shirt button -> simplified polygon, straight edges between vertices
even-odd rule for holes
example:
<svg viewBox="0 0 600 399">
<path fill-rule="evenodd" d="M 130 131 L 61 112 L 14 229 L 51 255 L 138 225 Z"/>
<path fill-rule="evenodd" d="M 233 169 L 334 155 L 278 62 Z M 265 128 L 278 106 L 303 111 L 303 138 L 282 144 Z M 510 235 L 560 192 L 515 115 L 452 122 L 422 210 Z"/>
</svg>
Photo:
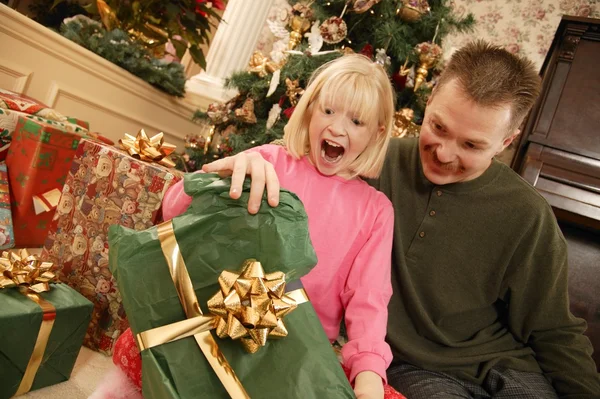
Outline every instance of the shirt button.
<svg viewBox="0 0 600 399">
<path fill-rule="evenodd" d="M 420 237 L 423 238 L 425 237 L 425 232 L 423 231 L 422 230 L 419 234 Z"/>
<path fill-rule="evenodd" d="M 436 193 L 439 198 L 442 194 L 442 191 L 440 190 L 439 189 Z"/>
<path fill-rule="evenodd" d="M 436 214 L 437 213 L 433 210 L 431 210 L 429 214 L 431 216 L 435 216 Z"/>
</svg>

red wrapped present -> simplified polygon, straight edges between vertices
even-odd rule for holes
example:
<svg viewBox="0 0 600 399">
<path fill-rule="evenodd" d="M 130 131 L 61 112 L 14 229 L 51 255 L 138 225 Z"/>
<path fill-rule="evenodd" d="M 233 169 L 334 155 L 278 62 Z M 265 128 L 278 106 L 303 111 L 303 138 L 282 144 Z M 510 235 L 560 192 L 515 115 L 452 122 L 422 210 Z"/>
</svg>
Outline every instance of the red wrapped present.
<svg viewBox="0 0 600 399">
<path fill-rule="evenodd" d="M 84 341 L 84 345 L 109 355 L 117 338 L 128 327 L 117 286 L 108 267 L 108 248 L 107 233 L 109 225 L 118 224 L 140 230 L 146 229 L 159 221 L 162 198 L 167 189 L 182 177 L 180 172 L 160 165 L 139 160 L 120 150 L 102 143 L 84 139 L 78 148 L 65 182 L 60 200 L 50 227 L 41 258 L 55 263 L 59 279 L 67 283 L 94 303 L 92 320 Z"/>
<path fill-rule="evenodd" d="M 62 127 L 38 117 L 19 117 L 7 156 L 6 163 L 8 169 L 11 194 L 15 243 L 16 247 L 40 247 L 44 245 L 49 224 L 52 218 L 54 209 L 59 197 L 52 194 L 61 190 L 77 147 L 82 137 L 81 133 L 66 130 Z M 47 207 L 35 206 L 39 202 L 46 203 Z"/>
<path fill-rule="evenodd" d="M 0 250 L 11 248 L 14 246 L 14 236 L 12 222 L 10 199 L 10 194 L 7 170 L 5 163 L 0 163 Z"/>
</svg>

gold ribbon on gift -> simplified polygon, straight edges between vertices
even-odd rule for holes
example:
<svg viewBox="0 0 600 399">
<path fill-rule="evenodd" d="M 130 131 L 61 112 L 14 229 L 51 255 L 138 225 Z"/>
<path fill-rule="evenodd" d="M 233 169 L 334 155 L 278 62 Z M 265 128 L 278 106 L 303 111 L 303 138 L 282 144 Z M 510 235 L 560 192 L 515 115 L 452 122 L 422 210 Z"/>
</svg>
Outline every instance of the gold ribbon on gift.
<svg viewBox="0 0 600 399">
<path fill-rule="evenodd" d="M 175 237 L 171 220 L 157 226 L 158 236 L 174 284 L 187 319 L 182 321 L 145 331 L 136 336 L 141 351 L 186 337 L 193 336 L 217 376 L 233 399 L 250 398 L 232 368 L 220 350 L 210 330 L 215 328 L 218 336 L 222 338 L 228 336 L 234 339 L 241 339 L 246 350 L 253 353 L 266 343 L 266 338 L 280 338 L 286 336 L 287 332 L 282 317 L 289 313 L 300 304 L 309 301 L 306 294 L 302 288 L 285 294 L 285 275 L 281 272 L 265 274 L 260 263 L 255 260 L 246 261 L 240 273 L 225 271 L 219 277 L 220 290 L 208 302 L 209 309 L 215 315 L 204 315 L 200 307 L 185 264 Z"/>
<path fill-rule="evenodd" d="M 60 200 L 61 194 L 62 194 L 61 190 L 55 188 L 42 194 L 33 196 L 33 202 L 34 206 L 35 214 L 38 215 L 45 212 L 48 212 L 56 208 Z"/>
<path fill-rule="evenodd" d="M 38 295 L 39 293 L 49 291 L 49 283 L 55 279 L 55 274 L 50 271 L 54 263 L 40 261 L 36 255 L 30 255 L 26 249 L 22 249 L 18 253 L 14 251 L 4 251 L 0 260 L 0 270 L 2 274 L 0 278 L 0 289 L 18 287 L 20 293 L 36 303 L 42 308 L 43 314 L 42 321 L 34 347 L 20 384 L 14 396 L 22 395 L 30 390 L 42 360 L 56 316 L 56 309 L 52 304 Z"/>
<path fill-rule="evenodd" d="M 118 140 L 121 147 L 133 157 L 140 160 L 148 162 L 156 162 L 164 166 L 172 168 L 175 167 L 175 163 L 167 157 L 176 149 L 176 146 L 164 141 L 164 133 L 159 133 L 149 138 L 144 129 L 141 129 L 135 137 L 126 133 L 123 139 Z"/>
</svg>

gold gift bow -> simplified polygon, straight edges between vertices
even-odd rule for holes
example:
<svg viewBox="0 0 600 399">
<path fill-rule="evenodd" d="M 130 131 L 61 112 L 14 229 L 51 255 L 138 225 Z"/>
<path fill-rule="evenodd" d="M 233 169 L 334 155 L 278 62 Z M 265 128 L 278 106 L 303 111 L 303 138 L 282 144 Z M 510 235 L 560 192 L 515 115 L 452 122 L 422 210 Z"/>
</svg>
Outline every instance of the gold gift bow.
<svg viewBox="0 0 600 399">
<path fill-rule="evenodd" d="M 0 289 L 5 288 L 18 287 L 20 293 L 37 303 L 42 309 L 43 317 L 33 350 L 18 388 L 14 396 L 22 395 L 30 390 L 42 360 L 56 316 L 56 309 L 51 303 L 42 298 L 37 294 L 49 290 L 49 282 L 55 278 L 54 274 L 49 271 L 53 264 L 49 262 L 41 262 L 35 255 L 30 255 L 26 249 L 22 249 L 18 254 L 13 251 L 4 251 L 0 260 L 0 270 L 2 274 L 0 278 Z"/>
<path fill-rule="evenodd" d="M 159 133 L 149 138 L 144 129 L 141 129 L 135 137 L 129 134 L 125 133 L 123 139 L 119 139 L 119 143 L 122 149 L 126 151 L 133 157 L 140 160 L 148 162 L 156 162 L 164 166 L 172 168 L 175 167 L 175 163 L 167 157 L 176 149 L 175 145 L 168 143 L 164 141 L 164 133 Z"/>
<path fill-rule="evenodd" d="M 249 397 L 235 373 L 223 355 L 209 330 L 217 327 L 218 318 L 214 316 L 204 316 L 200 308 L 184 261 L 181 255 L 173 230 L 171 220 L 157 226 L 158 237 L 176 289 L 185 312 L 188 319 L 143 332 L 137 335 L 137 340 L 141 351 L 159 345 L 193 335 L 204 355 L 229 394 L 233 399 Z M 299 289 L 287 294 L 289 300 L 293 300 L 298 304 L 309 301 L 303 289 Z"/>
<path fill-rule="evenodd" d="M 42 262 L 36 255 L 30 255 L 26 249 L 21 249 L 18 253 L 15 251 L 3 251 L 0 261 L 0 288 L 9 288 L 19 286 L 27 286 L 28 289 L 38 293 L 49 291 L 49 282 L 55 279 L 56 275 L 49 270 L 53 267 L 53 262 Z"/>
</svg>

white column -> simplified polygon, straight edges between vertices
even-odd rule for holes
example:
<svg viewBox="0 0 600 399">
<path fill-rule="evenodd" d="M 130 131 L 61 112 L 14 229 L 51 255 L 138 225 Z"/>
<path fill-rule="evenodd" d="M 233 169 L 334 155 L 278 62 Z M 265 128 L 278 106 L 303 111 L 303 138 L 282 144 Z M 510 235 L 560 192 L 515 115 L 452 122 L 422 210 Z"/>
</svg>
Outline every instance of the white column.
<svg viewBox="0 0 600 399">
<path fill-rule="evenodd" d="M 224 79 L 230 76 L 233 72 L 245 69 L 255 48 L 261 31 L 274 0 L 229 0 L 225 12 L 210 46 L 207 56 L 207 68 L 199 74 L 191 77 L 186 83 L 187 98 L 204 110 L 210 102 L 225 101 L 237 94 L 234 90 L 225 90 L 223 86 Z"/>
</svg>

